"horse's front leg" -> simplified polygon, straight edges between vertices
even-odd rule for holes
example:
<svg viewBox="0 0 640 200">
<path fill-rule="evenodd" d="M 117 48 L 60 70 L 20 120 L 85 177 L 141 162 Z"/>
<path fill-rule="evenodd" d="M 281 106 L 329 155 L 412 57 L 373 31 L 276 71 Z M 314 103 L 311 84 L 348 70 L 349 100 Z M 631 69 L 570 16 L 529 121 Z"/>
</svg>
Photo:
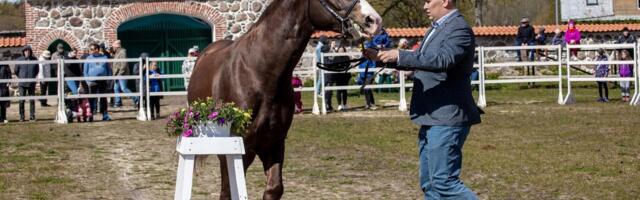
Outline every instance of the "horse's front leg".
<svg viewBox="0 0 640 200">
<path fill-rule="evenodd" d="M 265 174 L 267 176 L 266 181 L 266 188 L 263 195 L 263 200 L 279 200 L 282 196 L 284 191 L 284 187 L 282 179 L 282 172 L 284 157 L 284 140 L 279 144 L 274 144 L 271 149 L 262 153 L 264 154 L 259 155 L 262 161 Z"/>
</svg>

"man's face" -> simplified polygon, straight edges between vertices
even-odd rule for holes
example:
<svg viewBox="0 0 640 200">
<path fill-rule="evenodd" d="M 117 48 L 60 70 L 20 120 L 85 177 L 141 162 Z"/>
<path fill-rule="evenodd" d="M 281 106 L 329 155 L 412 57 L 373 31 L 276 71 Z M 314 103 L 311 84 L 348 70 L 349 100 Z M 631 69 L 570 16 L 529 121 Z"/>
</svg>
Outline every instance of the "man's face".
<svg viewBox="0 0 640 200">
<path fill-rule="evenodd" d="M 629 36 L 629 31 L 624 31 L 623 34 L 625 36 Z"/>
<path fill-rule="evenodd" d="M 448 0 L 425 0 L 425 3 L 423 7 L 430 20 L 435 21 L 439 19 L 446 14 L 445 3 Z"/>
<path fill-rule="evenodd" d="M 26 57 L 31 57 L 31 51 L 27 50 L 23 51 L 23 53 L 25 56 Z"/>
<path fill-rule="evenodd" d="M 101 51 L 98 50 L 100 49 L 94 46 L 91 46 L 90 48 L 90 52 L 93 54 L 97 54 Z"/>
</svg>

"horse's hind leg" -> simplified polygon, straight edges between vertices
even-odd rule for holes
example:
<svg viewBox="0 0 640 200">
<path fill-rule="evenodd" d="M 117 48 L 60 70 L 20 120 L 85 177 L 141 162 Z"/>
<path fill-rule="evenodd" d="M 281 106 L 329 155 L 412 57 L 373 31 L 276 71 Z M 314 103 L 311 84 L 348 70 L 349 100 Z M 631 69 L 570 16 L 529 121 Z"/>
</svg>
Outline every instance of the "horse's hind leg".
<svg viewBox="0 0 640 200">
<path fill-rule="evenodd" d="M 222 156 L 218 156 L 220 163 L 221 188 L 220 193 L 220 200 L 231 200 L 231 197 L 229 181 L 228 171 L 226 159 L 226 156 L 220 155 Z M 243 159 L 244 171 L 246 172 L 248 168 L 252 163 L 254 160 L 256 155 L 254 152 L 250 151 L 246 151 L 245 155 L 243 155 Z"/>
<path fill-rule="evenodd" d="M 282 170 L 284 158 L 284 141 L 283 144 L 278 145 L 274 145 L 274 149 L 270 150 L 259 156 L 263 163 L 263 166 L 267 180 L 266 188 L 263 195 L 263 200 L 278 200 L 283 196 L 284 188 L 282 178 Z"/>
</svg>

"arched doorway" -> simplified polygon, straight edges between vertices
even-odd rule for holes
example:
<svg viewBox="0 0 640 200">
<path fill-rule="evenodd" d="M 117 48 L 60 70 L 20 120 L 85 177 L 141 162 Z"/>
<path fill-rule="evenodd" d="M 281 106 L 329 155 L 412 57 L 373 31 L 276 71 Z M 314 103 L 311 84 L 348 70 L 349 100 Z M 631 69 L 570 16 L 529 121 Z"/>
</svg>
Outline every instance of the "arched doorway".
<svg viewBox="0 0 640 200">
<path fill-rule="evenodd" d="M 127 57 L 139 57 L 141 53 L 145 52 L 154 57 L 183 57 L 187 56 L 188 49 L 197 46 L 202 50 L 212 41 L 212 29 L 209 24 L 197 18 L 187 16 L 171 14 L 157 14 L 138 18 L 122 23 L 117 30 L 117 38 L 122 41 L 122 46 L 127 49 Z M 163 74 L 180 74 L 182 62 L 162 62 L 158 64 Z M 169 91 L 184 90 L 184 79 L 168 79 L 163 81 L 163 88 Z"/>
<path fill-rule="evenodd" d="M 47 50 L 51 52 L 52 54 L 56 52 L 58 44 L 62 44 L 65 51 L 65 52 L 69 52 L 71 50 L 71 46 L 66 42 L 64 40 L 58 39 L 54 41 L 47 47 Z"/>
</svg>

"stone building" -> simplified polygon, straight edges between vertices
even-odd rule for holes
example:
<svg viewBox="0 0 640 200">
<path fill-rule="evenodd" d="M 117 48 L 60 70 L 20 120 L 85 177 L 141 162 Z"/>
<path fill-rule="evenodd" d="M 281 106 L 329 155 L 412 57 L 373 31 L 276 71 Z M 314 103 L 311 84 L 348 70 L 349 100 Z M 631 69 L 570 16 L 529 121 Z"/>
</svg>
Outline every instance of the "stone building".
<svg viewBox="0 0 640 200">
<path fill-rule="evenodd" d="M 37 54 L 46 49 L 51 49 L 59 43 L 63 43 L 66 47 L 84 50 L 91 43 L 103 43 L 107 46 L 119 39 L 132 57 L 136 57 L 142 52 L 147 52 L 154 56 L 185 56 L 189 48 L 196 45 L 202 48 L 213 41 L 229 37 L 235 38 L 246 32 L 257 19 L 268 4 L 268 0 L 225 0 L 193 1 L 150 0 L 140 1 L 110 0 L 25 0 L 26 32 L 26 43 L 34 48 Z"/>
</svg>

